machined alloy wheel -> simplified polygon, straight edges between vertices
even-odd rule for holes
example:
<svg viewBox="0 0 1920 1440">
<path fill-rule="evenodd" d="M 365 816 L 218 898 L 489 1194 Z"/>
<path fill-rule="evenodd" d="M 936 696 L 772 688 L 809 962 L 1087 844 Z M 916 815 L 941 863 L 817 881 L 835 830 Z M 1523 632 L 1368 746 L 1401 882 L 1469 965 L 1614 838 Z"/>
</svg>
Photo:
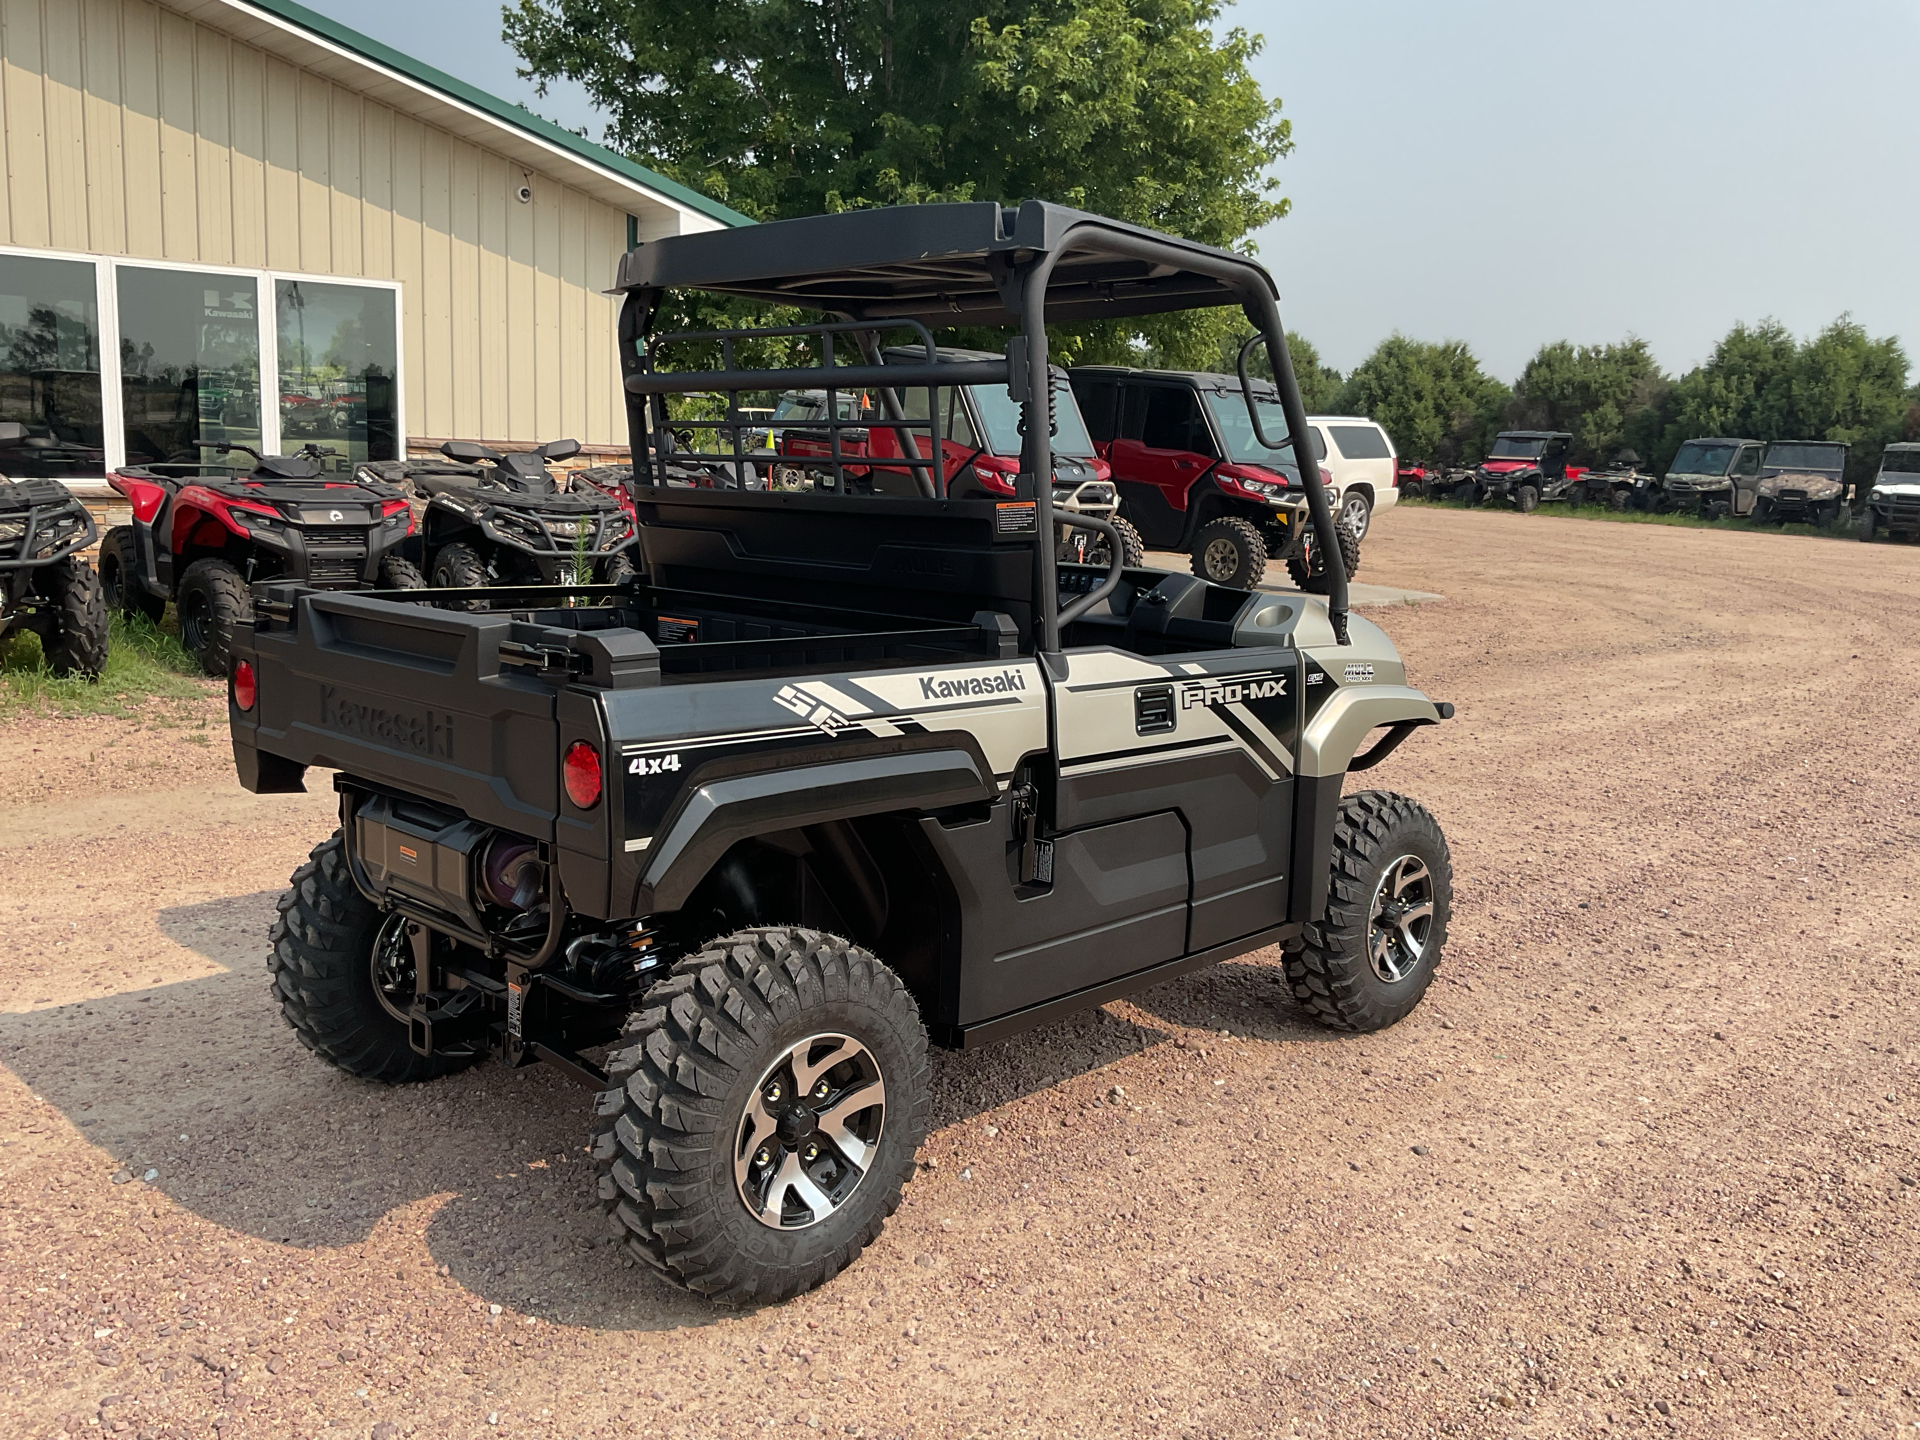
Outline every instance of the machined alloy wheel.
<svg viewBox="0 0 1920 1440">
<path fill-rule="evenodd" d="M 1202 554 L 1202 563 L 1208 578 L 1221 583 L 1230 580 L 1239 567 L 1240 551 L 1231 539 L 1220 537 L 1209 542 Z"/>
<path fill-rule="evenodd" d="M 751 1094 L 740 1121 L 734 1155 L 735 1184 L 750 1214 L 762 1224 L 777 1230 L 801 1229 L 824 1221 L 852 1197 L 878 1147 L 885 1124 L 886 1086 L 877 1061 L 864 1044 L 850 1036 L 825 1032 L 804 1038 L 769 1068 Z"/>
<path fill-rule="evenodd" d="M 1347 524 L 1357 538 L 1364 539 L 1370 524 L 1372 506 L 1365 493 L 1349 492 L 1342 500 L 1337 518 Z"/>
<path fill-rule="evenodd" d="M 734 1306 L 782 1299 L 816 1287 L 851 1264 L 899 1205 L 931 1113 L 926 1038 L 916 1003 L 897 974 L 863 947 L 804 927 L 766 926 L 725 935 L 679 960 L 646 991 L 607 1063 L 609 1088 L 598 1095 L 592 1150 L 602 1203 L 628 1255 L 691 1290 Z"/>
<path fill-rule="evenodd" d="M 1389 792 L 1366 791 L 1344 797 L 1335 818 L 1327 905 L 1323 917 L 1307 925 L 1297 943 L 1283 953 L 1291 993 L 1316 1021 L 1340 1030 L 1374 1031 L 1396 1023 L 1417 1007 L 1442 960 L 1451 908 L 1451 862 L 1445 839 L 1434 817 L 1413 799 Z"/>
<path fill-rule="evenodd" d="M 1434 917 L 1434 880 L 1428 864 L 1417 855 L 1410 853 L 1388 862 L 1373 893 L 1368 938 L 1368 952 L 1375 974 L 1387 984 L 1399 983 L 1415 970 L 1424 956 Z"/>
</svg>

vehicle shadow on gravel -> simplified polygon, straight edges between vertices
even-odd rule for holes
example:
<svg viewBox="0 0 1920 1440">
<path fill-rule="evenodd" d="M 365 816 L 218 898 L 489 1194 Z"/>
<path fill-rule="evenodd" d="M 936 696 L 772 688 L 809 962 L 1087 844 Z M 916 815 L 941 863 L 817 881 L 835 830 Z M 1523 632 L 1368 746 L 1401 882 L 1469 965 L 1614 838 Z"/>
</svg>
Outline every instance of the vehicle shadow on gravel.
<svg viewBox="0 0 1920 1440">
<path fill-rule="evenodd" d="M 590 1100 L 585 1091 L 546 1066 L 513 1071 L 490 1062 L 427 1084 L 395 1089 L 345 1077 L 304 1052 L 266 993 L 265 938 L 276 895 L 263 893 L 161 912 L 160 930 L 228 969 L 226 973 L 24 1013 L 0 1015 L 0 1061 L 110 1159 L 97 1170 L 102 1184 L 116 1171 L 233 1234 L 312 1252 L 357 1245 L 415 1254 L 407 1235 L 423 1228 L 427 1256 L 478 1299 L 563 1324 L 622 1329 L 669 1329 L 713 1323 L 717 1312 L 627 1261 L 612 1243 L 585 1150 Z M 1096 1009 L 974 1053 L 935 1052 L 933 1124 L 941 1128 L 1169 1041 L 1169 1031 Z M 1168 982 L 1138 997 L 1141 1008 L 1177 1024 L 1290 1040 L 1317 1032 L 1288 1025 L 1271 967 L 1225 966 Z M 1269 997 L 1263 1009 L 1241 1009 L 1242 990 Z"/>
</svg>

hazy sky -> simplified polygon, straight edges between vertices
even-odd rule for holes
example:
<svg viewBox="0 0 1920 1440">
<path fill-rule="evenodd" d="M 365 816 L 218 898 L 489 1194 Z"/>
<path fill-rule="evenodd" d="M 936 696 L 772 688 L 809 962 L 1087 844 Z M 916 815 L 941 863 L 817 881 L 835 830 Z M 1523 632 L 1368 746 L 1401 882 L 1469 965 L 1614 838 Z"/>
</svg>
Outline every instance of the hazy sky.
<svg viewBox="0 0 1920 1440">
<path fill-rule="evenodd" d="M 1604 7 L 1504 0 L 1241 1 L 1227 19 L 1267 37 L 1255 72 L 1292 121 L 1297 149 L 1278 171 L 1295 212 L 1260 235 L 1261 254 L 1280 278 L 1284 318 L 1344 371 L 1394 329 L 1422 339 L 1466 339 L 1493 373 L 1511 380 L 1542 341 L 1603 342 L 1638 333 L 1675 374 L 1699 362 L 1734 321 L 1774 316 L 1806 335 L 1848 310 L 1875 335 L 1896 334 L 1920 361 L 1920 7 L 1911 0 L 1615 0 Z M 481 0 L 308 0 L 322 11 L 480 86 L 598 136 L 593 110 L 576 90 L 536 99 L 499 36 L 498 6 Z"/>
</svg>

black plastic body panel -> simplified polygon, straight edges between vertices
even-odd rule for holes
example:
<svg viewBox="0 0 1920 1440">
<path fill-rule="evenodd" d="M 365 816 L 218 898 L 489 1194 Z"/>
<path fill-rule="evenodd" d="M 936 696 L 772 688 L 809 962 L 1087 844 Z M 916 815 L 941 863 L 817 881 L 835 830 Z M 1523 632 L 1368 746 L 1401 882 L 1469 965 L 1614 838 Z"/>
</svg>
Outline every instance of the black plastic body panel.
<svg viewBox="0 0 1920 1440">
<path fill-rule="evenodd" d="M 1149 815 L 1056 837 L 1051 888 L 1020 887 L 1008 808 L 1002 803 L 985 820 L 949 828 L 927 818 L 921 828 L 956 894 L 960 915 L 953 1010 L 936 1018 L 954 1026 L 975 1023 L 1184 954 L 1188 889 L 1184 825 L 1172 814 Z"/>
</svg>

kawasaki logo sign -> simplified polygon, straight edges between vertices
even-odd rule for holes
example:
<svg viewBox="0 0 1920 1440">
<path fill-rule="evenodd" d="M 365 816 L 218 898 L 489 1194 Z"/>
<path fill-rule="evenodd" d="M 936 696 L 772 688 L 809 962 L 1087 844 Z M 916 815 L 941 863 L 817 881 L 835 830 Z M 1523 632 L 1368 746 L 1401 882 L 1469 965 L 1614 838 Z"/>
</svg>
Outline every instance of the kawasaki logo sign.
<svg viewBox="0 0 1920 1440">
<path fill-rule="evenodd" d="M 1228 678 L 1188 681 L 1181 686 L 1181 706 L 1183 710 L 1198 706 L 1213 707 L 1248 701 L 1284 697 L 1286 693 L 1287 672 L 1267 672 L 1259 674 Z"/>
<path fill-rule="evenodd" d="M 452 758 L 452 717 L 429 709 L 411 711 L 355 699 L 330 686 L 321 686 L 320 725 L 354 738 L 441 758 Z"/>
<path fill-rule="evenodd" d="M 917 676 L 921 699 L 940 700 L 991 696 L 1026 690 L 1026 677 L 1021 671 L 1009 669 L 995 674 L 943 678 L 938 676 Z"/>
</svg>

